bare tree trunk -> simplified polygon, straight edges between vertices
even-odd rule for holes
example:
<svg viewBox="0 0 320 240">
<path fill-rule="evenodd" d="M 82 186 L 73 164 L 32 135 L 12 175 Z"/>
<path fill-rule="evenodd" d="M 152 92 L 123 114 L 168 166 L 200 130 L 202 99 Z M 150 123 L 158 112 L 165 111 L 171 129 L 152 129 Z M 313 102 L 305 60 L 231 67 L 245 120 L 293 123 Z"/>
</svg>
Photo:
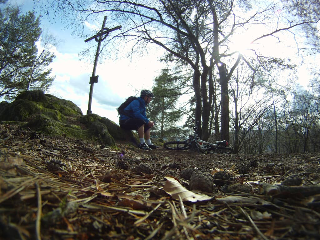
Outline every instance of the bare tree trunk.
<svg viewBox="0 0 320 240">
<path fill-rule="evenodd" d="M 220 139 L 220 129 L 219 120 L 220 106 L 218 106 L 217 101 L 217 93 L 216 95 L 217 84 L 214 84 L 214 90 L 215 88 L 214 92 L 215 92 L 213 101 L 214 109 L 213 111 L 215 112 L 214 121 L 215 134 L 215 138 L 216 140 Z"/>
<path fill-rule="evenodd" d="M 211 58 L 211 61 L 208 76 L 209 74 L 208 82 L 209 80 L 209 106 L 210 110 L 209 114 L 212 114 L 210 115 L 209 124 L 209 138 L 212 133 L 213 122 L 215 114 L 214 107 L 214 97 L 215 93 L 214 91 L 213 74 L 213 63 Z"/>
<path fill-rule="evenodd" d="M 304 151 L 303 149 L 304 153 L 305 153 L 309 151 L 308 145 L 309 131 L 308 127 L 305 128 L 304 141 Z"/>
<path fill-rule="evenodd" d="M 203 140 L 207 141 L 209 137 L 209 123 L 210 111 L 210 107 L 208 99 L 207 86 L 207 80 L 209 68 L 207 66 L 203 66 L 203 71 L 201 77 L 201 82 L 202 102 L 203 107 L 202 114 L 202 133 L 201 135 Z"/>
<path fill-rule="evenodd" d="M 220 78 L 221 92 L 221 139 L 229 141 L 229 104 L 228 85 L 228 80 L 226 72 L 226 68 L 224 63 L 220 63 L 218 67 L 219 71 Z"/>
<path fill-rule="evenodd" d="M 236 81 L 236 87 L 235 92 L 233 89 L 234 102 L 235 106 L 235 110 L 234 115 L 235 113 L 235 124 L 234 129 L 235 127 L 234 138 L 234 142 L 233 147 L 234 153 L 238 153 L 239 151 L 239 139 L 240 129 L 239 116 L 238 107 L 239 89 L 239 75 L 237 70 L 237 75 L 235 79 Z"/>
<path fill-rule="evenodd" d="M 235 113 L 235 127 L 234 140 L 234 144 L 233 148 L 235 153 L 238 153 L 239 149 L 239 138 L 240 126 L 239 121 L 238 104 L 238 90 L 239 92 L 238 85 L 238 77 L 236 80 L 236 92 L 235 90 L 234 95 Z"/>
<path fill-rule="evenodd" d="M 259 125 L 258 128 L 257 136 L 258 140 L 258 153 L 261 154 L 263 153 L 263 141 L 264 143 L 263 138 L 263 130 Z"/>
<path fill-rule="evenodd" d="M 274 109 L 274 113 L 275 129 L 275 153 L 278 153 L 278 125 L 277 118 L 277 114 L 274 101 L 273 100 Z"/>
<path fill-rule="evenodd" d="M 228 85 L 228 80 L 229 80 L 226 72 L 226 68 L 225 64 L 221 63 L 220 59 L 219 48 L 219 23 L 216 12 L 215 7 L 212 0 L 208 0 L 213 18 L 213 38 L 214 36 L 213 43 L 214 41 L 212 57 L 214 60 L 218 67 L 220 79 L 221 89 L 221 139 L 229 141 L 229 106 Z"/>
<path fill-rule="evenodd" d="M 164 97 L 162 97 L 162 101 L 161 112 L 161 123 L 160 138 L 163 139 L 164 137 L 164 130 L 165 118 L 164 103 L 165 105 L 164 101 Z"/>
<path fill-rule="evenodd" d="M 201 103 L 201 96 L 200 79 L 200 75 L 201 75 L 199 70 L 194 70 L 193 81 L 193 86 L 195 94 L 196 105 L 195 114 L 195 124 L 197 128 L 198 132 L 197 133 L 201 139 L 201 132 L 202 134 L 201 127 L 201 112 L 202 108 Z"/>
</svg>

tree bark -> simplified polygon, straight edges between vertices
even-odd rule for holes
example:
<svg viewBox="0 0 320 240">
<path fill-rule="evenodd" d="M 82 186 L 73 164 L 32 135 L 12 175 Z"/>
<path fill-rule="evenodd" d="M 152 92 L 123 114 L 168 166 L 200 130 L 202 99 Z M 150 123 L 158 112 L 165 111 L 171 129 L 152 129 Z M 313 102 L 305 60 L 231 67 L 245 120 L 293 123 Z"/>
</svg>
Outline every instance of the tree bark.
<svg viewBox="0 0 320 240">
<path fill-rule="evenodd" d="M 193 86 L 195 94 L 196 105 L 195 114 L 195 124 L 197 128 L 197 133 L 201 139 L 202 136 L 201 135 L 201 112 L 202 108 L 201 103 L 201 94 L 200 81 L 200 77 L 201 75 L 199 70 L 194 70 L 193 81 Z"/>
<path fill-rule="evenodd" d="M 278 153 L 278 129 L 277 114 L 275 104 L 275 103 L 273 100 L 274 113 L 275 129 L 275 153 Z"/>
<path fill-rule="evenodd" d="M 224 140 L 229 141 L 229 103 L 228 84 L 228 78 L 226 72 L 226 68 L 224 63 L 219 63 L 218 69 L 219 69 L 220 80 L 221 90 L 221 140 Z"/>
<path fill-rule="evenodd" d="M 202 100 L 202 104 L 203 108 L 202 113 L 202 133 L 201 135 L 203 140 L 207 141 L 209 137 L 209 123 L 210 111 L 210 107 L 208 99 L 207 86 L 207 82 L 209 69 L 207 66 L 203 66 L 203 71 L 201 77 L 201 84 Z"/>
<path fill-rule="evenodd" d="M 209 71 L 208 75 L 209 87 L 209 106 L 210 110 L 209 114 L 211 113 L 209 120 L 209 136 L 212 134 L 213 122 L 215 116 L 214 101 L 214 97 L 215 93 L 214 90 L 213 73 L 213 64 L 212 59 L 211 59 Z"/>
<path fill-rule="evenodd" d="M 235 113 L 235 126 L 234 139 L 233 150 L 234 148 L 234 153 L 238 153 L 239 149 L 239 138 L 240 126 L 239 121 L 238 104 L 238 80 L 237 78 L 237 83 L 236 92 L 234 94 Z"/>
<path fill-rule="evenodd" d="M 164 103 L 165 105 L 164 97 L 162 97 L 161 102 L 162 100 L 161 109 L 161 125 L 160 134 L 160 138 L 163 139 L 164 137 L 164 130 L 165 118 Z"/>
</svg>

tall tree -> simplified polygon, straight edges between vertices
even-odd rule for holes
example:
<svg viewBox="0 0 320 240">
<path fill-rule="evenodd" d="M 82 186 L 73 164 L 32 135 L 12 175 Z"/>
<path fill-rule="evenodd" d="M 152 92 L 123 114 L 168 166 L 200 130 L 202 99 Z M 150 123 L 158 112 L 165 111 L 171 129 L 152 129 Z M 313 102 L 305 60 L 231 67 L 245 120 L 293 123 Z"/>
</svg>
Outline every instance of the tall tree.
<svg viewBox="0 0 320 240">
<path fill-rule="evenodd" d="M 37 89 L 46 90 L 51 84 L 54 79 L 51 75 L 51 69 L 47 68 L 54 58 L 54 54 L 45 49 L 39 54 L 36 43 L 39 39 L 41 34 L 40 21 L 39 16 L 37 19 L 32 11 L 22 15 L 18 7 L 8 7 L 4 9 L 0 9 L 0 96 L 3 96 L 8 99 L 12 99 L 21 91 Z"/>
<path fill-rule="evenodd" d="M 181 93 L 177 82 L 177 78 L 169 73 L 169 69 L 163 69 L 161 74 L 155 79 L 154 84 L 152 91 L 155 96 L 148 110 L 150 118 L 154 120 L 156 124 L 155 127 L 155 131 L 158 132 L 158 137 L 162 138 L 172 136 L 177 134 L 177 123 L 180 119 L 182 115 L 182 109 L 178 109 L 177 105 L 177 101 Z"/>
<path fill-rule="evenodd" d="M 310 151 L 310 140 L 311 142 L 310 135 L 311 129 L 319 123 L 319 112 L 318 103 L 314 96 L 309 92 L 305 90 L 297 89 L 299 90 L 294 93 L 294 97 L 290 113 L 291 117 L 291 123 L 297 127 L 300 138 L 302 148 L 303 152 Z"/>
<path fill-rule="evenodd" d="M 246 134 L 250 134 L 250 131 L 257 131 L 259 128 L 263 134 L 266 131 L 265 124 L 273 118 L 272 131 L 275 131 L 275 139 L 272 140 L 275 144 L 278 142 L 277 137 L 277 112 L 275 108 L 280 103 L 284 101 L 286 97 L 286 93 L 290 94 L 290 88 L 294 79 L 294 74 L 290 74 L 295 70 L 296 66 L 280 59 L 270 58 L 262 58 L 254 68 L 255 72 L 248 71 L 248 67 L 246 63 L 242 62 L 237 69 L 236 74 L 231 80 L 230 85 L 231 91 L 230 96 L 232 96 L 234 101 L 234 112 L 232 121 L 234 122 L 234 146 L 235 150 L 241 150 L 244 144 L 248 144 L 245 140 Z M 281 72 L 282 83 L 279 82 L 279 72 Z M 267 127 L 271 126 L 270 122 Z M 272 111 L 274 115 L 272 116 Z"/>
<path fill-rule="evenodd" d="M 271 54 L 266 52 L 262 53 L 255 48 L 255 52 L 249 57 L 231 47 L 238 41 L 239 37 L 258 25 L 261 27 L 250 35 L 250 48 L 257 46 L 253 44 L 263 43 L 266 47 L 269 43 L 265 39 L 277 39 L 279 43 L 287 41 L 287 37 L 293 35 L 293 39 L 298 40 L 303 38 L 296 38 L 295 34 L 303 28 L 309 36 L 310 41 L 318 37 L 316 29 L 316 23 L 319 19 L 320 4 L 315 0 L 312 9 L 307 1 L 296 4 L 296 1 L 284 0 L 275 1 L 270 4 L 261 1 L 239 0 L 205 0 L 193 1 L 185 0 L 181 1 L 165 0 L 129 0 L 125 1 L 119 0 L 90 1 L 84 0 L 71 1 L 67 0 L 51 1 L 52 6 L 59 9 L 70 16 L 70 11 L 79 13 L 84 13 L 86 22 L 91 16 L 108 12 L 112 12 L 111 19 L 122 26 L 122 32 L 117 35 L 136 41 L 135 47 L 139 44 L 145 50 L 150 43 L 155 44 L 166 50 L 176 60 L 182 62 L 194 71 L 192 80 L 195 97 L 195 121 L 199 123 L 198 128 L 199 134 L 204 140 L 209 137 L 210 103 L 209 72 L 213 71 L 217 74 L 221 87 L 221 137 L 228 140 L 229 136 L 229 82 L 235 70 L 241 61 L 251 66 L 253 61 L 258 62 L 262 54 Z"/>
</svg>

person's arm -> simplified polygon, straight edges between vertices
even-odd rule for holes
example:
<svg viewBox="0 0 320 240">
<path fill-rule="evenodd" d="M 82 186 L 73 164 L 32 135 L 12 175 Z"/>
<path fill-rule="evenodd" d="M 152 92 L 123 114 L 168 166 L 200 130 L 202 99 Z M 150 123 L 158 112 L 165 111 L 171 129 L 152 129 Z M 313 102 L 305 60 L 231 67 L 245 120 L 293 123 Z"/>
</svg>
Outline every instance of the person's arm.
<svg viewBox="0 0 320 240">
<path fill-rule="evenodd" d="M 145 114 L 141 113 L 140 103 L 139 100 L 135 100 L 130 103 L 131 106 L 130 106 L 133 112 L 134 117 L 137 118 L 141 119 L 145 121 L 145 123 L 149 123 L 149 119 L 145 116 Z M 143 112 L 145 113 L 145 111 Z"/>
</svg>

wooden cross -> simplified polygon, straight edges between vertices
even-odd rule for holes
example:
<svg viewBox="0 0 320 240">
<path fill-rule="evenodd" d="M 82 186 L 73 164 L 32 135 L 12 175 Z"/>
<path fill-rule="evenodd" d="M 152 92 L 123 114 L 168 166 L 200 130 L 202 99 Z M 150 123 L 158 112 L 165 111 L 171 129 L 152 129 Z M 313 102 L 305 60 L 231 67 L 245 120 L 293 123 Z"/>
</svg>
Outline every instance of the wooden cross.
<svg viewBox="0 0 320 240">
<path fill-rule="evenodd" d="M 97 64 L 98 59 L 99 55 L 101 42 L 107 37 L 109 33 L 113 31 L 121 28 L 121 26 L 118 26 L 111 29 L 105 28 L 105 23 L 107 18 L 105 15 L 104 20 L 101 29 L 97 34 L 85 40 L 85 42 L 89 42 L 90 40 L 95 39 L 96 42 L 98 42 L 97 50 L 96 52 L 93 70 L 92 75 L 90 78 L 90 83 L 89 81 L 90 87 L 89 98 L 87 114 L 92 114 L 91 108 L 92 100 L 93 89 L 94 83 L 98 83 L 98 76 L 95 75 Z"/>
</svg>

